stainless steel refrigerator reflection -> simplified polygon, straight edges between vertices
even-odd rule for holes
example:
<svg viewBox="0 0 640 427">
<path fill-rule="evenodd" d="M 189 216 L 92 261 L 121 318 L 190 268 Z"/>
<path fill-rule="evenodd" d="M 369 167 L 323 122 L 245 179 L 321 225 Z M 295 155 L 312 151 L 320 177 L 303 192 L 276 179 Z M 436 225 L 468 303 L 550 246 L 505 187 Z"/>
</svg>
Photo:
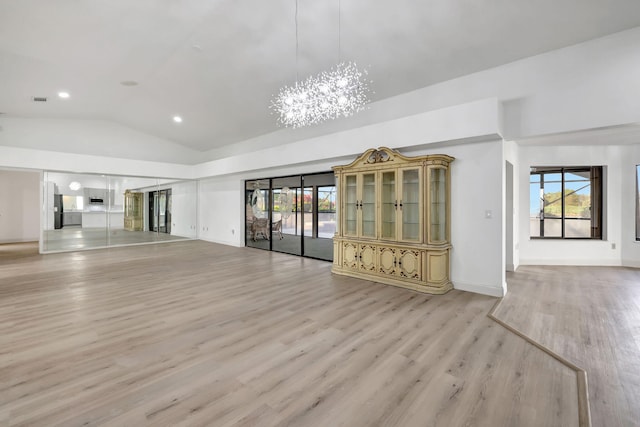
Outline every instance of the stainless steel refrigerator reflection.
<svg viewBox="0 0 640 427">
<path fill-rule="evenodd" d="M 63 226 L 63 196 L 60 194 L 54 194 L 54 229 L 61 229 Z"/>
</svg>

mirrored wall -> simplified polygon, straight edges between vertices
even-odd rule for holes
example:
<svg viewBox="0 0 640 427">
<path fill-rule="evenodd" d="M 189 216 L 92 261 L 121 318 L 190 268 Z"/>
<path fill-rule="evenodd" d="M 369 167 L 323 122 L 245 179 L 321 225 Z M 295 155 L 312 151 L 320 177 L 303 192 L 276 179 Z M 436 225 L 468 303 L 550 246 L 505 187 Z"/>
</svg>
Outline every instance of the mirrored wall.
<svg viewBox="0 0 640 427">
<path fill-rule="evenodd" d="M 83 174 L 45 171 L 43 175 L 43 215 L 42 252 L 53 252 L 159 242 L 197 238 L 197 181 L 178 181 L 167 179 L 124 176 Z"/>
<path fill-rule="evenodd" d="M 321 173 L 245 181 L 245 242 L 246 246 L 333 261 L 333 239 L 336 229 L 336 195 L 335 176 L 333 172 Z"/>
</svg>

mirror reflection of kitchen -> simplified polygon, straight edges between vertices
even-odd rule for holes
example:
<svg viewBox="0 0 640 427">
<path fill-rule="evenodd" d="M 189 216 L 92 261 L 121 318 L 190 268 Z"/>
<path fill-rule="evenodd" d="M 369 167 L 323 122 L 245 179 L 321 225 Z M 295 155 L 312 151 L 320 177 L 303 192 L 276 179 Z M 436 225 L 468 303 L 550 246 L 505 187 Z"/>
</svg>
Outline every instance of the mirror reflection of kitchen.
<svg viewBox="0 0 640 427">
<path fill-rule="evenodd" d="M 43 252 L 66 251 L 70 250 L 196 238 L 196 203 L 197 185 L 195 181 L 177 181 L 165 179 L 52 172 L 46 171 L 43 175 L 43 200 L 45 208 L 43 238 Z M 172 214 L 173 210 L 172 193 L 178 196 L 177 215 Z M 144 206 L 154 206 L 146 210 Z"/>
</svg>

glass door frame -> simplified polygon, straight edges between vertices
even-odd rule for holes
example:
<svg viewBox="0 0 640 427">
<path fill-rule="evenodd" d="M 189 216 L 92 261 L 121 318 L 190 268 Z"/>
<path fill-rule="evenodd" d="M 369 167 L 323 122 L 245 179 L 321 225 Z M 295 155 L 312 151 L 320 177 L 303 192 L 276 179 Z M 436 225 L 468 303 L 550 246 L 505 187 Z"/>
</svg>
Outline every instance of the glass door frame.
<svg viewBox="0 0 640 427">
<path fill-rule="evenodd" d="M 331 260 L 312 256 L 305 252 L 305 237 L 319 237 L 318 188 L 329 186 L 324 184 L 320 185 L 310 183 L 305 186 L 305 178 L 309 178 L 312 182 L 314 176 L 329 175 L 333 176 L 333 185 L 335 189 L 334 198 L 337 199 L 337 187 L 335 181 L 335 173 L 326 171 L 267 178 L 249 179 L 244 180 L 244 205 L 249 206 L 248 199 L 254 190 L 253 184 L 258 182 L 264 185 L 261 189 L 266 192 L 266 201 L 268 213 L 268 230 L 269 240 L 268 245 L 258 246 L 251 244 L 252 235 L 249 229 L 251 223 L 248 221 L 249 207 L 244 208 L 244 219 L 245 231 L 244 246 L 278 252 L 282 251 L 274 248 L 273 220 L 274 216 L 276 190 L 283 188 L 280 184 L 274 187 L 274 181 L 291 179 L 292 181 L 299 178 L 299 187 L 289 187 L 293 193 L 293 212 L 295 216 L 295 235 L 300 237 L 300 254 L 288 252 L 282 252 L 290 254 L 327 261 Z M 311 212 L 305 212 L 304 205 L 304 195 L 307 190 L 311 190 Z M 311 234 L 306 236 L 304 227 L 305 221 L 311 218 Z M 298 213 L 300 217 L 300 223 L 298 223 Z M 334 200 L 334 208 L 337 200 Z"/>
<path fill-rule="evenodd" d="M 160 233 L 171 234 L 171 188 L 149 191 L 149 207 L 148 205 L 149 215 L 149 230 L 153 232 Z M 164 220 L 161 224 L 161 201 L 164 196 Z"/>
<path fill-rule="evenodd" d="M 301 256 L 304 252 L 304 202 L 303 177 L 298 175 L 293 176 L 272 178 L 269 179 L 269 233 L 271 237 L 269 244 L 269 250 L 288 254 Z M 284 235 L 281 230 L 285 222 L 280 222 L 280 232 L 274 232 L 274 227 L 276 226 L 275 215 L 276 202 L 275 198 L 277 189 L 282 195 L 282 189 L 288 186 L 290 194 L 293 198 L 291 202 L 292 213 L 294 218 L 293 225 L 295 238 L 300 240 L 300 245 L 294 252 L 281 250 L 284 248 L 274 247 L 275 238 L 278 237 L 278 240 L 284 240 Z M 280 246 L 279 242 L 275 246 Z M 283 220 L 282 215 L 279 219 Z"/>
</svg>

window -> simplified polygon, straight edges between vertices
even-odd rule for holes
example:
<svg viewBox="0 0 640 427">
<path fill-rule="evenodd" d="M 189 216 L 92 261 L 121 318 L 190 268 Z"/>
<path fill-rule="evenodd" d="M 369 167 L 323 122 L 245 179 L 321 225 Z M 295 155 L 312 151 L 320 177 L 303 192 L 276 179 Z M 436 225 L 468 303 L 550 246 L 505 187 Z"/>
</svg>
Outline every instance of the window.
<svg viewBox="0 0 640 427">
<path fill-rule="evenodd" d="M 532 167 L 530 173 L 530 234 L 531 238 L 602 239 L 602 166 L 585 166 L 583 167 Z"/>
<path fill-rule="evenodd" d="M 640 165 L 637 165 L 636 168 L 636 240 L 640 242 Z"/>
</svg>

